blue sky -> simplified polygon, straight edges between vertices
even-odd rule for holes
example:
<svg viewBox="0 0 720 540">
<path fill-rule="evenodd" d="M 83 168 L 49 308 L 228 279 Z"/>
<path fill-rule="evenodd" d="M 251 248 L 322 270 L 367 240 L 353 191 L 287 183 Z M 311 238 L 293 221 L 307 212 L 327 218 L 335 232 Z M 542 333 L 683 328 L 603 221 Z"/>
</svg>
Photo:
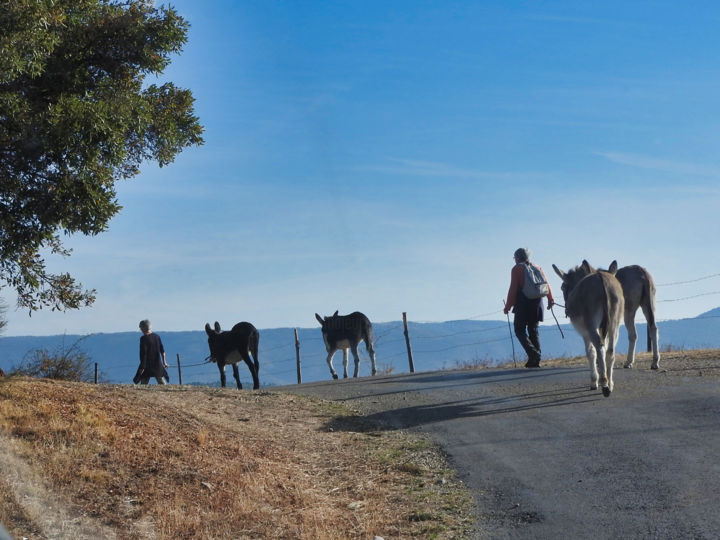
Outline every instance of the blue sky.
<svg viewBox="0 0 720 540">
<path fill-rule="evenodd" d="M 515 248 L 528 246 L 560 297 L 552 262 L 565 269 L 587 259 L 597 266 L 642 264 L 663 284 L 718 274 L 717 253 L 720 163 L 720 5 L 713 2 L 589 2 L 306 1 L 183 0 L 172 3 L 190 23 L 189 43 L 161 78 L 193 90 L 207 144 L 186 150 L 167 168 L 147 164 L 138 177 L 118 184 L 119 202 L 125 207 L 102 236 L 69 238 L 73 256 L 51 261 L 51 269 L 69 271 L 99 295 L 93 308 L 65 313 L 15 311 L 13 294 L 3 291 L 10 308 L 5 335 L 136 331 L 139 319 L 150 318 L 158 331 L 195 330 L 218 319 L 225 328 L 246 319 L 260 328 L 316 325 L 314 313 L 363 311 L 374 321 L 398 320 L 404 310 L 413 321 L 500 318 Z M 695 316 L 720 304 L 720 279 L 715 277 L 688 284 L 658 287 L 658 318 L 667 319 Z"/>
</svg>

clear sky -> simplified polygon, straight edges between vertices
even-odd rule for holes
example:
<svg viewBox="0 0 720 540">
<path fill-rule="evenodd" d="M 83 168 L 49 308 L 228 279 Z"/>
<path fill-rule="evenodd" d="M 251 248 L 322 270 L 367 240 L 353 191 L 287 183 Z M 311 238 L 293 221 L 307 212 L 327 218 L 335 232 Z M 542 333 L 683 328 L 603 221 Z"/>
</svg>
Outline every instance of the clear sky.
<svg viewBox="0 0 720 540">
<path fill-rule="evenodd" d="M 69 259 L 50 259 L 52 270 L 68 270 L 99 296 L 93 308 L 66 313 L 16 311 L 10 289 L 1 291 L 10 307 L 5 336 L 134 331 L 140 319 L 150 318 L 158 331 L 197 330 L 217 319 L 225 329 L 244 319 L 261 328 L 317 325 L 313 313 L 364 311 L 373 321 L 399 320 L 404 310 L 410 320 L 501 319 L 515 248 L 528 247 L 561 298 L 552 262 L 565 269 L 587 259 L 596 266 L 642 264 L 662 284 L 717 275 L 720 195 L 720 4 L 715 2 L 639 1 L 400 1 L 178 0 L 172 4 L 190 23 L 189 43 L 161 78 L 193 90 L 207 144 L 186 150 L 167 168 L 147 164 L 139 176 L 118 185 L 119 202 L 125 207 L 104 235 L 68 239 L 74 253 Z M 688 284 L 658 287 L 658 318 L 693 317 L 720 304 L 719 276 Z"/>
</svg>

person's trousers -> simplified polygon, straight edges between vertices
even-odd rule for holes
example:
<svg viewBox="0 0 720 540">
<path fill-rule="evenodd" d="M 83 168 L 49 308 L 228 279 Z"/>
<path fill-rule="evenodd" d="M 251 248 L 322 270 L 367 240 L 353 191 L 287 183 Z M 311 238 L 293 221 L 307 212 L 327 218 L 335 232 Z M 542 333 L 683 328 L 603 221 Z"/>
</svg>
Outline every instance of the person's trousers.
<svg viewBox="0 0 720 540">
<path fill-rule="evenodd" d="M 524 318 L 520 314 L 516 313 L 514 320 L 514 326 L 515 334 L 519 342 L 527 354 L 528 358 L 528 366 L 538 366 L 541 358 L 541 351 L 538 330 L 539 323 L 536 321 L 529 321 Z"/>
<path fill-rule="evenodd" d="M 163 385 L 167 384 L 166 378 L 162 377 L 155 377 L 156 380 L 158 385 Z M 141 377 L 139 381 L 139 384 L 145 385 L 149 384 L 150 377 Z"/>
</svg>

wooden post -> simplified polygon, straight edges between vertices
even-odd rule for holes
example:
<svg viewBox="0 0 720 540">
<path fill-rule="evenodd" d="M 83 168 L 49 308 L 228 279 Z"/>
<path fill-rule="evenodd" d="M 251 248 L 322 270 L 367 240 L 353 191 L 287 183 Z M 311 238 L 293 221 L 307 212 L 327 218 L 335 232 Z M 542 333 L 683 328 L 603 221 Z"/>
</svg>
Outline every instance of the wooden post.
<svg viewBox="0 0 720 540">
<path fill-rule="evenodd" d="M 179 385 L 182 385 L 182 377 L 181 368 L 180 355 L 181 354 L 177 353 L 177 363 L 178 373 Z"/>
<path fill-rule="evenodd" d="M 95 362 L 94 367 L 94 383 L 97 384 L 98 382 L 98 364 L 99 363 Z"/>
<path fill-rule="evenodd" d="M 297 373 L 297 383 L 302 384 L 301 368 L 300 349 L 300 344 L 297 329 L 294 330 L 295 338 L 296 357 Z"/>
<path fill-rule="evenodd" d="M 411 373 L 415 372 L 412 352 L 410 340 L 409 335 L 407 317 L 406 312 L 403 312 L 404 335 L 405 337 L 409 363 L 409 369 Z"/>
</svg>

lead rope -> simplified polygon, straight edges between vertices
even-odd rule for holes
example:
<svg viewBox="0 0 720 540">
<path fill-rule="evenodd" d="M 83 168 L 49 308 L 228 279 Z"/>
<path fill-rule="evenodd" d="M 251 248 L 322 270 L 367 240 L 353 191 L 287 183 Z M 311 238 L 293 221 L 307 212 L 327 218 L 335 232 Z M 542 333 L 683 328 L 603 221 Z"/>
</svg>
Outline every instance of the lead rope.
<svg viewBox="0 0 720 540">
<path fill-rule="evenodd" d="M 553 306 L 551 306 L 550 309 L 551 312 L 558 328 L 561 334 L 562 338 L 563 340 L 564 338 L 564 334 L 560 326 L 557 318 L 554 313 Z M 553 304 L 564 308 L 565 306 L 558 304 Z"/>
<path fill-rule="evenodd" d="M 514 343 L 512 331 L 509 318 L 509 313 L 506 313 L 508 325 L 510 336 L 512 348 L 513 360 L 514 367 L 517 367 L 516 363 L 515 354 Z M 506 305 L 504 301 L 502 301 L 504 306 Z"/>
</svg>

